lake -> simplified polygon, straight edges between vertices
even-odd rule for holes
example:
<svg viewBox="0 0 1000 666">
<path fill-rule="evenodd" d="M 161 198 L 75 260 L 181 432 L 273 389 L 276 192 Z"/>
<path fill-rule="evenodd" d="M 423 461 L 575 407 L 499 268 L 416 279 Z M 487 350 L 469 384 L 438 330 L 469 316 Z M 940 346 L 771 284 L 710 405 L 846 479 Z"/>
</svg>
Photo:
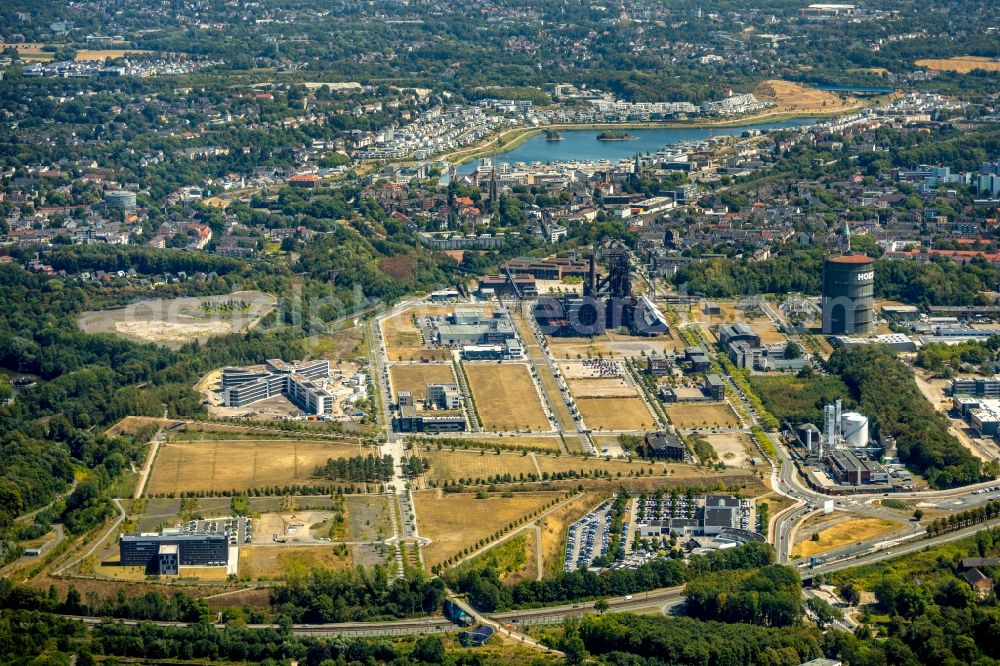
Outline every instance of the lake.
<svg viewBox="0 0 1000 666">
<path fill-rule="evenodd" d="M 595 138 L 604 130 L 559 130 L 564 140 L 552 142 L 547 141 L 544 132 L 515 148 L 498 154 L 497 159 L 502 162 L 514 163 L 519 162 L 588 161 L 604 159 L 614 161 L 634 156 L 636 152 L 644 153 L 656 151 L 666 146 L 682 142 L 707 139 L 711 136 L 738 135 L 749 129 L 763 130 L 795 127 L 816 123 L 816 118 L 798 118 L 770 123 L 762 123 L 721 127 L 710 127 L 629 129 L 628 134 L 635 136 L 636 140 L 600 141 Z M 478 160 L 459 166 L 458 173 L 471 173 L 475 171 Z"/>
</svg>

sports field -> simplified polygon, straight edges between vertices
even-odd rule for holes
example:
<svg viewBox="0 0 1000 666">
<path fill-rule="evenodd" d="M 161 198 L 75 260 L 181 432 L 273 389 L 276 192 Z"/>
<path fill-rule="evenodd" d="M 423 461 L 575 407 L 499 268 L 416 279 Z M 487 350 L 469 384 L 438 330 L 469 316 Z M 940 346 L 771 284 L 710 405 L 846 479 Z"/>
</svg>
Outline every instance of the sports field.
<svg viewBox="0 0 1000 666">
<path fill-rule="evenodd" d="M 653 427 L 655 423 L 655 419 L 640 397 L 615 397 L 609 398 L 587 397 L 574 400 L 587 427 L 592 430 L 634 430 L 647 429 Z"/>
<path fill-rule="evenodd" d="M 452 364 L 438 363 L 436 364 L 397 364 L 390 367 L 390 375 L 394 392 L 393 398 L 398 400 L 399 391 L 410 391 L 415 401 L 423 401 L 426 397 L 426 385 L 431 384 L 456 384 Z"/>
<path fill-rule="evenodd" d="M 1000 71 L 1000 60 L 994 58 L 971 56 L 960 56 L 946 59 L 922 59 L 915 62 L 916 66 L 945 71 L 951 71 L 959 73 L 968 73 L 974 70 L 982 70 L 990 72 L 995 72 Z"/>
<path fill-rule="evenodd" d="M 371 451 L 356 444 L 348 444 L 291 439 L 287 440 L 210 440 L 187 442 L 170 442 L 160 446 L 147 489 L 147 494 L 205 491 L 242 490 L 258 487 L 318 483 L 312 476 L 315 468 L 330 458 L 357 456 Z"/>
<path fill-rule="evenodd" d="M 680 428 L 717 427 L 732 427 L 738 425 L 737 417 L 727 403 L 693 403 L 691 404 L 676 404 L 667 408 L 667 414 L 674 426 Z"/>
<path fill-rule="evenodd" d="M 541 405 L 539 396 L 528 370 L 528 365 L 518 363 L 486 364 L 475 363 L 464 365 L 478 413 L 484 430 L 494 432 L 524 431 L 546 431 L 551 428 Z"/>
<path fill-rule="evenodd" d="M 458 554 L 465 548 L 473 548 L 478 541 L 495 533 L 520 517 L 527 515 L 548 503 L 563 496 L 561 492 L 516 493 L 512 498 L 492 497 L 485 499 L 476 499 L 475 495 L 464 493 L 438 496 L 436 491 L 413 493 L 415 509 L 421 536 L 430 538 L 432 542 L 423 548 L 424 561 L 428 568 Z"/>
</svg>

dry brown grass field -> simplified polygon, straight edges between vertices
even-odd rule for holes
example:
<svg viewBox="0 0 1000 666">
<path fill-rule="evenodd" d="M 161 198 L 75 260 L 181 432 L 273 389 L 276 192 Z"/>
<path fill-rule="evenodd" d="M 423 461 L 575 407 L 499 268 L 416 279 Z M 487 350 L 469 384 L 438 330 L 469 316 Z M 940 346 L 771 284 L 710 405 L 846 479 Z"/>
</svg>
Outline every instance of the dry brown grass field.
<svg viewBox="0 0 1000 666">
<path fill-rule="evenodd" d="M 50 61 L 54 59 L 54 52 L 43 50 L 46 44 L 38 43 L 30 43 L 26 42 L 20 43 L 8 43 L 0 42 L 0 50 L 11 48 L 15 49 L 22 60 L 29 61 Z"/>
<path fill-rule="evenodd" d="M 495 497 L 480 500 L 467 493 L 445 495 L 432 491 L 413 493 L 414 506 L 421 535 L 430 538 L 433 542 L 423 548 L 424 564 L 429 568 L 444 561 L 468 547 L 472 549 L 478 541 L 495 533 L 517 519 L 539 509 L 546 504 L 563 496 L 561 492 L 518 493 L 509 498 Z"/>
<path fill-rule="evenodd" d="M 750 325 L 755 332 L 759 335 L 763 344 L 772 344 L 786 342 L 787 338 L 783 333 L 779 332 L 775 324 L 769 321 L 756 321 Z"/>
<path fill-rule="evenodd" d="M 410 391 L 415 401 L 423 401 L 426 396 L 426 385 L 431 384 L 456 384 L 453 368 L 451 364 L 437 363 L 439 364 L 398 364 L 390 367 L 390 375 L 394 392 L 393 399 L 398 399 L 399 391 Z"/>
<path fill-rule="evenodd" d="M 667 408 L 667 414 L 674 426 L 680 428 L 713 427 L 732 427 L 738 425 L 737 417 L 727 403 L 692 403 L 690 404 L 676 404 Z"/>
<path fill-rule="evenodd" d="M 244 546 L 239 549 L 238 577 L 247 577 L 253 580 L 279 580 L 287 578 L 291 573 L 299 573 L 307 574 L 313 567 L 321 567 L 336 570 L 348 570 L 353 566 L 349 547 L 346 555 L 336 554 L 335 547 L 330 545 L 312 546 L 301 546 L 263 545 L 261 546 Z"/>
<path fill-rule="evenodd" d="M 602 379 L 589 379 L 571 380 L 567 383 L 574 398 L 610 398 L 617 397 L 621 398 L 638 397 L 638 388 L 628 385 L 623 379 L 604 378 Z"/>
<path fill-rule="evenodd" d="M 951 71 L 959 73 L 968 73 L 977 69 L 992 72 L 1000 71 L 1000 60 L 993 58 L 970 56 L 960 56 L 946 59 L 922 59 L 915 62 L 916 66 L 945 71 Z"/>
<path fill-rule="evenodd" d="M 413 322 L 411 311 L 406 311 L 400 314 L 382 321 L 381 325 L 386 348 L 390 351 L 395 348 L 419 348 L 421 344 L 421 336 L 419 330 Z"/>
<path fill-rule="evenodd" d="M 822 553 L 857 542 L 865 541 L 881 536 L 886 536 L 900 529 L 900 523 L 890 520 L 878 518 L 859 518 L 839 522 L 818 532 L 820 540 L 814 541 L 806 537 L 806 529 L 800 529 L 799 536 L 804 539 L 793 547 L 792 556 L 808 557 Z"/>
<path fill-rule="evenodd" d="M 845 100 L 832 93 L 815 89 L 798 83 L 780 80 L 769 80 L 759 83 L 752 93 L 760 99 L 774 102 L 776 106 L 769 111 L 781 113 L 791 111 L 802 112 L 817 112 L 821 113 L 838 111 L 857 105 L 858 101 L 850 97 Z"/>
<path fill-rule="evenodd" d="M 526 454 L 502 451 L 498 456 L 493 450 L 482 454 L 478 451 L 437 451 L 432 449 L 420 454 L 430 459 L 431 467 L 428 478 L 438 483 L 465 478 L 483 479 L 508 473 L 516 480 L 522 475 L 535 474 L 539 477 L 544 473 L 574 472 L 588 474 L 598 471 L 607 472 L 616 477 L 620 474 L 623 479 L 641 473 L 652 476 L 666 476 L 669 470 L 677 472 L 681 465 L 668 466 L 661 462 L 649 463 L 629 462 L 622 460 L 563 455 Z"/>
<path fill-rule="evenodd" d="M 739 467 L 748 465 L 749 452 L 754 451 L 749 435 L 742 433 L 723 433 L 721 434 L 703 434 L 702 436 L 712 447 L 718 456 L 720 461 L 729 466 Z"/>
<path fill-rule="evenodd" d="M 492 451 L 482 454 L 478 451 L 439 451 L 431 450 L 421 454 L 432 462 L 427 478 L 440 483 L 466 478 L 478 479 L 509 473 L 516 479 L 522 474 L 526 475 L 539 473 L 531 454 L 525 456 L 519 453 L 503 452 L 499 455 Z"/>
<path fill-rule="evenodd" d="M 551 428 L 542 408 L 539 397 L 526 365 L 518 363 L 486 364 L 472 363 L 464 366 L 483 427 L 485 431 L 546 431 Z"/>
<path fill-rule="evenodd" d="M 596 471 L 608 472 L 616 478 L 619 473 L 622 478 L 628 478 L 630 474 L 637 475 L 641 470 L 644 475 L 663 476 L 668 474 L 668 466 L 660 462 L 629 462 L 619 459 L 590 458 L 566 456 L 555 457 L 538 455 L 536 458 L 540 469 L 544 472 L 554 473 L 571 471 L 589 473 Z"/>
<path fill-rule="evenodd" d="M 106 430 L 105 435 L 111 437 L 121 434 L 134 434 L 139 430 L 149 425 L 157 425 L 164 428 L 181 423 L 181 421 L 169 419 L 162 419 L 154 417 L 132 416 L 127 416 Z"/>
<path fill-rule="evenodd" d="M 387 357 L 389 361 L 449 361 L 452 356 L 451 352 L 447 349 L 439 349 L 419 347 L 387 347 Z"/>
<path fill-rule="evenodd" d="M 172 442 L 161 445 L 147 488 L 148 494 L 200 491 L 242 490 L 258 487 L 317 483 L 312 475 L 316 467 L 330 458 L 349 457 L 368 453 L 370 449 L 359 445 L 304 440 L 206 440 L 189 442 Z"/>
<path fill-rule="evenodd" d="M 575 401 L 587 427 L 593 430 L 634 430 L 647 429 L 655 425 L 655 419 L 640 397 L 628 397 L 598 398 L 591 398 L 579 398 Z"/>
<path fill-rule="evenodd" d="M 75 53 L 74 60 L 78 62 L 83 61 L 104 60 L 121 58 L 128 55 L 143 54 L 148 54 L 153 53 L 152 51 L 129 49 L 113 49 L 103 50 L 81 49 Z"/>
</svg>

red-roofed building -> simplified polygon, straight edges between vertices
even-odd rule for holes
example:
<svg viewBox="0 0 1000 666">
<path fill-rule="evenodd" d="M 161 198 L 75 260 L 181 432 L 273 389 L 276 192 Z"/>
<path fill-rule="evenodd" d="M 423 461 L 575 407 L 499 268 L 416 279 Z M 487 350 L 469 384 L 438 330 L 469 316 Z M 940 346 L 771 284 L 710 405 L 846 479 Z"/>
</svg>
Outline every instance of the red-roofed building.
<svg viewBox="0 0 1000 666">
<path fill-rule="evenodd" d="M 979 250 L 942 250 L 934 249 L 923 251 L 916 249 L 886 252 L 884 256 L 891 259 L 913 259 L 925 263 L 929 262 L 934 255 L 948 259 L 960 265 L 968 263 L 978 256 L 995 266 L 1000 267 L 1000 253 L 991 253 Z"/>
<path fill-rule="evenodd" d="M 313 174 L 298 174 L 290 177 L 287 182 L 289 186 L 312 189 L 317 189 L 319 182 L 319 177 Z"/>
</svg>

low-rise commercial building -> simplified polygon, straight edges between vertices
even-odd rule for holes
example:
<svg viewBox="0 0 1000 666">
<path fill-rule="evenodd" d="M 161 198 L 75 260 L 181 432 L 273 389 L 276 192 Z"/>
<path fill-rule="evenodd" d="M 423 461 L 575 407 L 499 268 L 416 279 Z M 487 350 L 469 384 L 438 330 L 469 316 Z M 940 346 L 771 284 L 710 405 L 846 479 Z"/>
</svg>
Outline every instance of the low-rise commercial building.
<svg viewBox="0 0 1000 666">
<path fill-rule="evenodd" d="M 966 395 L 992 399 L 1000 398 L 1000 375 L 995 375 L 991 377 L 957 377 L 952 380 L 951 389 L 952 396 Z"/>
<path fill-rule="evenodd" d="M 181 566 L 227 565 L 229 558 L 229 539 L 223 534 L 181 534 L 159 533 L 133 533 L 121 535 L 119 543 L 120 565 L 125 566 L 145 567 L 169 575 L 169 571 L 162 571 L 161 565 L 175 572 Z"/>
<path fill-rule="evenodd" d="M 645 433 L 644 437 L 645 453 L 648 457 L 655 458 L 673 460 L 684 460 L 687 452 L 686 448 L 682 441 L 674 435 L 663 431 Z"/>
<path fill-rule="evenodd" d="M 647 357 L 647 373 L 653 376 L 666 376 L 670 374 L 675 364 L 676 356 L 672 353 L 667 352 L 662 354 L 652 354 Z"/>
</svg>

